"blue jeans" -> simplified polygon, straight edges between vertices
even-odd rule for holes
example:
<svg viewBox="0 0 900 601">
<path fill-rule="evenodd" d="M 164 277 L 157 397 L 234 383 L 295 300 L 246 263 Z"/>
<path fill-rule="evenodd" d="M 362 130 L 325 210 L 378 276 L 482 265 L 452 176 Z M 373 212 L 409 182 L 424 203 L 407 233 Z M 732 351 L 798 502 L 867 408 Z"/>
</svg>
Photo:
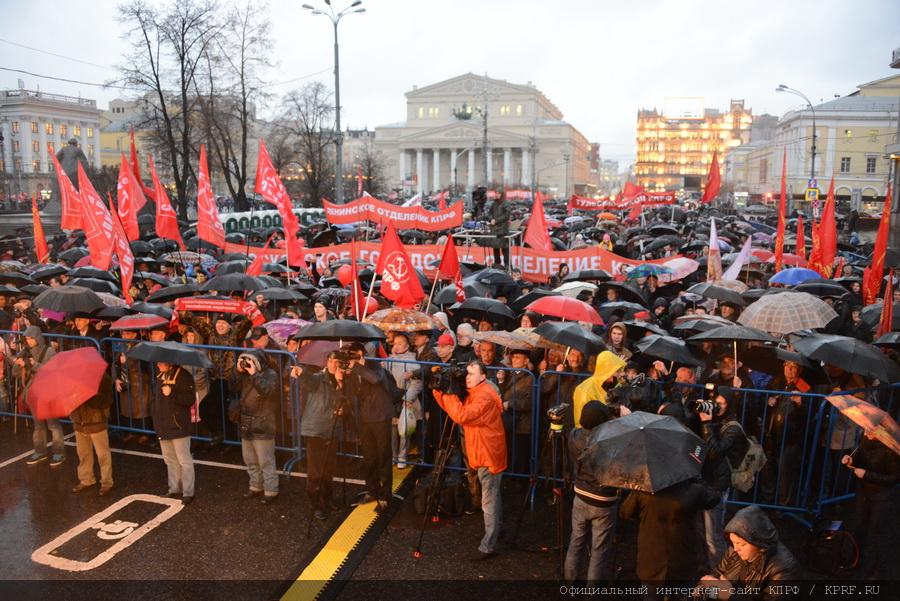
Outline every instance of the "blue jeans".
<svg viewBox="0 0 900 601">
<path fill-rule="evenodd" d="M 278 494 L 279 486 L 279 477 L 277 472 L 275 456 L 275 439 L 266 440 L 254 439 L 241 439 L 243 461 L 247 467 L 250 481 L 249 486 L 250 491 L 265 491 L 266 495 L 271 496 Z"/>
<path fill-rule="evenodd" d="M 64 440 L 62 427 L 58 419 L 39 420 L 35 419 L 34 424 L 33 438 L 34 454 L 43 456 L 47 454 L 47 440 L 48 430 L 52 437 L 51 452 L 55 455 L 64 455 Z"/>
<path fill-rule="evenodd" d="M 478 479 L 481 485 L 482 493 L 481 505 L 484 518 L 485 532 L 478 549 L 483 553 L 492 553 L 496 551 L 496 545 L 502 525 L 502 516 L 501 485 L 502 473 L 492 474 L 488 468 L 482 467 L 477 469 Z"/>
<path fill-rule="evenodd" d="M 608 559 L 612 546 L 614 529 L 617 516 L 617 506 L 601 507 L 591 505 L 576 496 L 572 508 L 572 532 L 565 561 L 564 574 L 566 582 L 570 583 L 575 581 L 579 574 L 581 560 L 590 536 L 590 557 L 587 574 L 587 585 L 594 585 L 608 579 Z"/>
<path fill-rule="evenodd" d="M 724 523 L 726 511 L 726 500 L 728 496 L 728 490 L 721 492 L 720 503 L 711 509 L 704 510 L 703 515 L 705 531 L 705 539 L 710 571 L 715 569 L 724 555 L 726 548 L 724 533 Z"/>
</svg>

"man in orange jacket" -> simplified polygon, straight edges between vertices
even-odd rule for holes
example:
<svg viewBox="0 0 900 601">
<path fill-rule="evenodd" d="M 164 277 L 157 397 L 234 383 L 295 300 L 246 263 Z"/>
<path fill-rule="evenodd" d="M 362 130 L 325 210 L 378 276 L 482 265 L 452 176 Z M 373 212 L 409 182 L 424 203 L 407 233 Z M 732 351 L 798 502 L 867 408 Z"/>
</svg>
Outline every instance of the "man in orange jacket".
<svg viewBox="0 0 900 601">
<path fill-rule="evenodd" d="M 502 523 L 502 509 L 500 489 L 502 473 L 507 468 L 507 455 L 505 435 L 502 419 L 502 402 L 496 388 L 486 380 L 486 368 L 480 361 L 472 361 L 467 366 L 465 380 L 467 391 L 465 403 L 455 394 L 435 389 L 434 395 L 437 402 L 453 421 L 463 427 L 465 450 L 470 468 L 476 470 L 482 491 L 482 509 L 484 516 L 485 532 L 473 561 L 496 557 L 496 547 Z"/>
</svg>

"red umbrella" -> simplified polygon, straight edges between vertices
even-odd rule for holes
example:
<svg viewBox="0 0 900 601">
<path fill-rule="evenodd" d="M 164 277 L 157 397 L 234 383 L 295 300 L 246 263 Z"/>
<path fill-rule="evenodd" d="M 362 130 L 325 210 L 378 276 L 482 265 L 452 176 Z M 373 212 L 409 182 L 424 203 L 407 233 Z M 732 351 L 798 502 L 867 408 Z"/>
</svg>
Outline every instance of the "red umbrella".
<svg viewBox="0 0 900 601">
<path fill-rule="evenodd" d="M 581 321 L 600 325 L 604 323 L 597 311 L 587 303 L 576 299 L 564 296 L 547 296 L 538 299 L 528 305 L 525 309 L 539 314 L 558 317 L 564 320 L 575 321 Z"/>
<path fill-rule="evenodd" d="M 27 393 L 27 402 L 34 417 L 38 419 L 66 418 L 76 408 L 97 394 L 103 376 L 108 366 L 106 362 L 97 350 L 92 346 L 59 353 L 38 369 Z"/>
<path fill-rule="evenodd" d="M 808 263 L 806 259 L 795 254 L 785 253 L 782 256 L 784 265 L 792 267 L 807 267 Z M 765 262 L 769 263 L 774 263 L 775 261 L 774 255 Z"/>
<path fill-rule="evenodd" d="M 120 331 L 127 330 L 139 330 L 150 329 L 168 324 L 169 320 L 157 315 L 145 313 L 139 313 L 137 314 L 125 316 L 114 321 L 110 326 L 110 330 L 116 330 Z"/>
</svg>

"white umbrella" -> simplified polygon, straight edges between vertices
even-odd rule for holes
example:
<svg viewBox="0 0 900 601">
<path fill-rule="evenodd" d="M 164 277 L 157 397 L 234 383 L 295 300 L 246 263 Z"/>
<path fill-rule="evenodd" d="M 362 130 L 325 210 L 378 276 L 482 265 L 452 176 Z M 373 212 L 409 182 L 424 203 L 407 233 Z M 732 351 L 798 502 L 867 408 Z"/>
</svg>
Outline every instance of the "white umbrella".
<svg viewBox="0 0 900 601">
<path fill-rule="evenodd" d="M 573 298 L 577 298 L 580 293 L 584 291 L 588 291 L 592 294 L 598 290 L 598 286 L 592 283 L 577 281 L 567 282 L 553 290 L 553 291 L 565 296 Z"/>
</svg>

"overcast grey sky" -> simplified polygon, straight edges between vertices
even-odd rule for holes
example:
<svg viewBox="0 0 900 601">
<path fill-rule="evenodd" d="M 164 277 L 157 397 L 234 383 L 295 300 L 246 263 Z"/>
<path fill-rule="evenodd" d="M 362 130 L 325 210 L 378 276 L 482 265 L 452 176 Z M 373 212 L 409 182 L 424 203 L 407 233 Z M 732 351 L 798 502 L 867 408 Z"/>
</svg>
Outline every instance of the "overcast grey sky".
<svg viewBox="0 0 900 601">
<path fill-rule="evenodd" d="M 637 109 L 662 107 L 667 96 L 703 96 L 707 107 L 726 109 L 730 98 L 743 98 L 754 113 L 779 114 L 801 103 L 796 97 L 773 92 L 780 82 L 801 90 L 814 101 L 852 92 L 856 85 L 900 72 L 888 68 L 892 49 L 900 46 L 900 0 L 761 0 L 754 2 L 695 0 L 626 2 L 609 0 L 556 2 L 545 0 L 363 0 L 367 13 L 350 15 L 340 23 L 343 123 L 352 127 L 374 126 L 404 120 L 406 91 L 471 71 L 518 83 L 533 82 L 590 141 L 600 142 L 603 158 L 633 160 Z M 116 0 L 0 0 L 0 66 L 89 82 L 103 82 L 116 74 L 110 68 L 121 59 L 123 26 L 115 20 Z M 320 5 L 323 0 L 270 0 L 277 66 L 267 79 L 278 82 L 319 74 L 271 88 L 280 94 L 313 79 L 332 85 L 332 31 L 330 22 L 300 9 L 302 1 Z M 101 108 L 124 92 L 0 71 L 0 88 L 13 88 L 20 77 L 28 88 L 98 99 Z M 22 44 L 86 62 L 78 62 L 22 48 L 7 42 Z M 333 0 L 336 7 L 346 6 L 352 0 Z"/>
</svg>

